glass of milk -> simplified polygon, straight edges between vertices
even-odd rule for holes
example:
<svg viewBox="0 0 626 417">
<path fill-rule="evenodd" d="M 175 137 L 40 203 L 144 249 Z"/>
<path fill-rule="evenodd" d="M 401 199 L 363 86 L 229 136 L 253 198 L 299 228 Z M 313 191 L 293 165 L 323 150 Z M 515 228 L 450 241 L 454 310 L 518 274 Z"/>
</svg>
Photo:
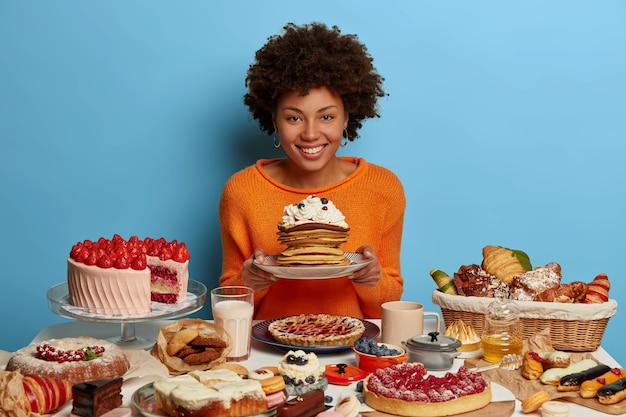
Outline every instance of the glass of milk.
<svg viewBox="0 0 626 417">
<path fill-rule="evenodd" d="M 247 360 L 250 352 L 252 322 L 254 307 L 254 292 L 251 288 L 243 286 L 225 286 L 216 288 L 211 290 L 211 303 L 214 322 L 225 329 L 232 339 L 232 349 L 225 360 L 234 362 Z"/>
</svg>

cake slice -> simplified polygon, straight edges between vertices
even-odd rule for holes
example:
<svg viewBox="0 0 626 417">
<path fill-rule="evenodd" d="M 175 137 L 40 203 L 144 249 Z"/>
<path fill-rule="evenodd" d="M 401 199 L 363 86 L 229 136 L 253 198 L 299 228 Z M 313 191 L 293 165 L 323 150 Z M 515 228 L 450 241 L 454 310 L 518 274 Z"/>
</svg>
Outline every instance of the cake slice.
<svg viewBox="0 0 626 417">
<path fill-rule="evenodd" d="M 108 412 L 122 405 L 122 396 L 121 391 L 123 378 L 108 379 L 92 381 L 76 384 L 72 388 L 72 392 L 73 404 L 72 413 L 82 417 L 99 417 Z"/>
<path fill-rule="evenodd" d="M 162 260 L 158 257 L 154 256 L 147 256 L 146 259 L 148 267 L 150 271 L 150 293 L 151 301 L 169 304 L 180 303 L 186 299 L 189 275 L 188 268 L 189 261 L 179 262 L 172 260 Z"/>
</svg>

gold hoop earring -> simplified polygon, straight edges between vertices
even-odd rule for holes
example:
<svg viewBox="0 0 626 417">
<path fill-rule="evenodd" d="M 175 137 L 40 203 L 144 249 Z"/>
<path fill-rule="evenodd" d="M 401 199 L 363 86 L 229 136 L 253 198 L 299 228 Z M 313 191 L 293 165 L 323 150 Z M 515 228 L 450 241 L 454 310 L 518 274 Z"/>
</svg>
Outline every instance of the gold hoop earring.
<svg viewBox="0 0 626 417">
<path fill-rule="evenodd" d="M 344 135 L 342 135 L 342 139 L 340 145 L 341 147 L 345 147 L 347 145 L 348 141 L 348 134 L 347 129 L 344 129 Z"/>
<path fill-rule="evenodd" d="M 280 142 L 280 138 L 277 134 L 277 131 L 275 131 L 273 137 L 273 143 L 275 148 L 280 148 L 281 144 Z"/>
</svg>

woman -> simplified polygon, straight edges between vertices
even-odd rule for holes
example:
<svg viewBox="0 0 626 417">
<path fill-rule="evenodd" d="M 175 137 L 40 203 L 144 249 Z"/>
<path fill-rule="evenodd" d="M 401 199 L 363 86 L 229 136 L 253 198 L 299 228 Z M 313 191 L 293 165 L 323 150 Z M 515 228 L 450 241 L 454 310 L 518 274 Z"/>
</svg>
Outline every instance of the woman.
<svg viewBox="0 0 626 417">
<path fill-rule="evenodd" d="M 223 270 L 219 285 L 246 285 L 255 289 L 255 319 L 265 319 L 303 313 L 327 313 L 363 318 L 380 318 L 382 303 L 401 298 L 403 281 L 400 271 L 400 252 L 405 204 L 403 187 L 398 178 L 388 170 L 355 157 L 340 157 L 335 154 L 339 148 L 356 139 L 363 120 L 378 116 L 376 105 L 378 98 L 384 96 L 383 79 L 372 65 L 372 58 L 356 36 L 342 34 L 338 28 L 313 23 L 301 26 L 287 24 L 282 34 L 274 36 L 256 53 L 256 62 L 249 68 L 246 80 L 248 91 L 243 100 L 263 130 L 273 135 L 274 146 L 284 149 L 285 158 L 263 160 L 233 175 L 225 185 L 220 203 L 220 217 L 223 252 Z M 284 207 L 305 199 L 309 194 L 330 199 L 345 216 L 350 228 L 349 241 L 341 246 L 345 252 L 357 252 L 373 260 L 349 277 L 305 280 L 279 279 L 255 266 L 255 262 L 263 263 L 266 255 L 273 255 L 285 248 L 277 240 L 277 224 L 281 221 Z"/>
</svg>

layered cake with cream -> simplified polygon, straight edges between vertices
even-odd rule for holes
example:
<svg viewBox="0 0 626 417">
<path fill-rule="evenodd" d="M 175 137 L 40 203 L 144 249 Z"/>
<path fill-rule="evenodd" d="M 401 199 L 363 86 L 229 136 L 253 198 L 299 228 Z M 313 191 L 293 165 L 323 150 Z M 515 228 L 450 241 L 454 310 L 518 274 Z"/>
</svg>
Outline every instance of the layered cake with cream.
<svg viewBox="0 0 626 417">
<path fill-rule="evenodd" d="M 185 243 L 175 241 L 167 241 L 163 238 L 157 239 L 146 238 L 142 240 L 135 236 L 127 240 L 116 234 L 112 239 L 101 238 L 96 241 L 87 240 L 73 244 L 68 261 L 67 279 L 70 304 L 83 308 L 90 313 L 117 316 L 128 316 L 149 313 L 152 309 L 152 301 L 170 304 L 179 303 L 185 300 L 189 276 L 188 269 L 190 255 Z"/>
<path fill-rule="evenodd" d="M 122 405 L 122 395 L 121 391 L 123 381 L 121 377 L 116 378 L 91 381 L 75 384 L 72 388 L 72 414 L 83 417 L 99 417 L 112 410 Z"/>
<path fill-rule="evenodd" d="M 282 222 L 278 224 L 278 241 L 288 247 L 277 255 L 277 263 L 286 266 L 331 265 L 344 265 L 350 262 L 345 256 L 340 245 L 346 242 L 350 228 L 346 221 L 345 217 L 332 201 L 312 195 L 311 195 L 297 203 L 285 206 Z"/>
<path fill-rule="evenodd" d="M 311 352 L 307 353 L 302 350 L 290 350 L 284 356 L 278 366 L 278 370 L 285 382 L 285 387 L 289 395 L 301 395 L 307 392 L 317 389 L 325 390 L 328 386 L 328 381 L 324 376 L 325 370 L 325 366 L 320 363 L 315 353 Z"/>
<path fill-rule="evenodd" d="M 267 400 L 260 382 L 256 380 L 243 378 L 231 370 L 223 369 L 218 370 L 196 371 L 188 374 L 175 377 L 158 379 L 153 384 L 156 405 L 171 417 L 197 417 L 201 416 L 224 417 L 241 417 L 260 413 L 267 410 Z"/>
</svg>

